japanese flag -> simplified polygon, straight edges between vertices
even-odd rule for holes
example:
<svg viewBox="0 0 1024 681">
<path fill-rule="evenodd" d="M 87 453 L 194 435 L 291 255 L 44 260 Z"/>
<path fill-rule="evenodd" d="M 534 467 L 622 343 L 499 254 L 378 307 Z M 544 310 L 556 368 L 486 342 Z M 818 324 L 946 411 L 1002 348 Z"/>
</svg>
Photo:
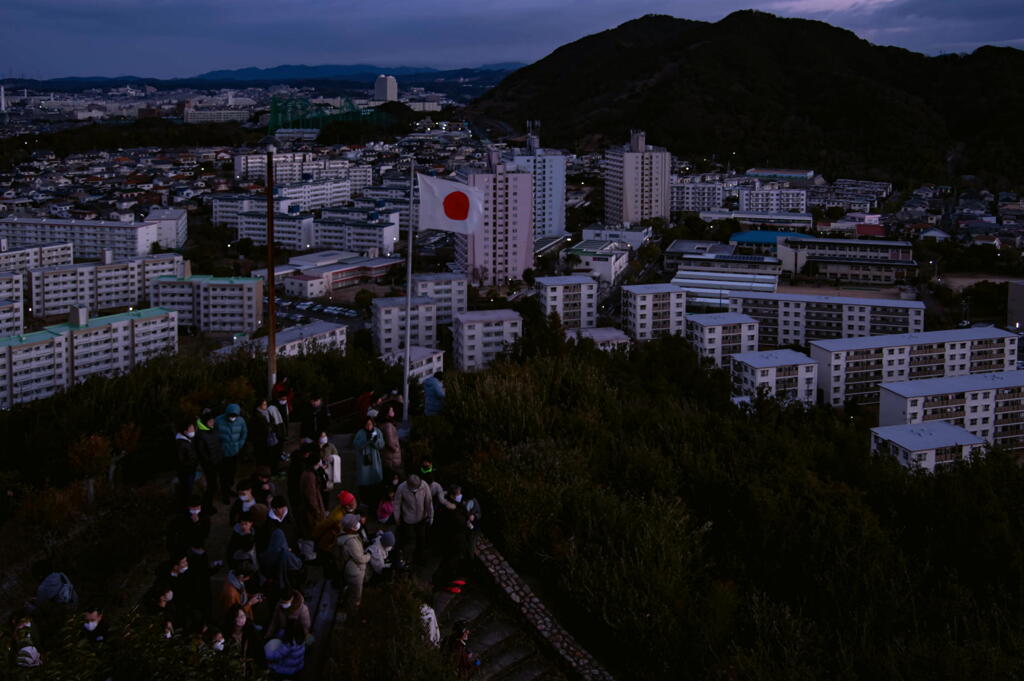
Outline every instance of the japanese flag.
<svg viewBox="0 0 1024 681">
<path fill-rule="evenodd" d="M 420 199 L 419 208 L 419 230 L 438 230 L 467 235 L 477 232 L 483 225 L 483 194 L 481 190 L 461 183 L 430 177 L 417 173 Z"/>
</svg>

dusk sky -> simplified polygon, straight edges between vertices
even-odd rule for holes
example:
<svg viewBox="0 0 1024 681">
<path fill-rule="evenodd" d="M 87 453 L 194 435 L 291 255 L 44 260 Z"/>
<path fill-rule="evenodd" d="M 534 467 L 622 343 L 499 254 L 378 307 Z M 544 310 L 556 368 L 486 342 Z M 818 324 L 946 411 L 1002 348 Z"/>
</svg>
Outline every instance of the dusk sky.
<svg viewBox="0 0 1024 681">
<path fill-rule="evenodd" d="M 735 9 L 754 8 L 782 15 L 819 19 L 846 28 L 875 43 L 901 46 L 930 54 L 970 51 L 983 43 L 1024 48 L 1024 3 L 1019 0 L 501 0 L 216 0 L 3 0 L 0 4 L 0 76 L 47 78 L 74 75 L 181 77 L 216 69 L 287 64 L 370 63 L 388 66 L 460 67 L 507 61 L 533 62 L 558 46 L 650 12 L 715 22 Z"/>
</svg>

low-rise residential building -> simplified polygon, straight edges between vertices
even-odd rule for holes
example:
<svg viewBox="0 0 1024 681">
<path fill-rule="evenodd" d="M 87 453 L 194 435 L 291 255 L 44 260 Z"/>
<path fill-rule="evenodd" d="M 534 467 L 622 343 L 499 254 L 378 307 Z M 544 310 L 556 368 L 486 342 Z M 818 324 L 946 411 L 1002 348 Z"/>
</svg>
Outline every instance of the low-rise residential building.
<svg viewBox="0 0 1024 681">
<path fill-rule="evenodd" d="M 945 421 L 961 427 L 982 438 L 991 445 L 1011 450 L 1024 449 L 1024 370 L 1011 371 L 886 383 L 880 384 L 879 425 L 884 426 Z"/>
<path fill-rule="evenodd" d="M 917 263 L 913 258 L 913 247 L 910 242 L 867 239 L 793 238 L 779 237 L 777 247 L 777 253 L 784 271 L 800 274 L 806 274 L 837 281 L 884 285 L 904 281 L 916 275 Z"/>
<path fill-rule="evenodd" d="M 622 322 L 626 333 L 634 340 L 642 341 L 664 336 L 685 334 L 686 300 L 686 293 L 680 288 L 671 284 L 642 284 L 622 286 Z"/>
<path fill-rule="evenodd" d="M 628 349 L 631 343 L 630 338 L 622 330 L 612 327 L 594 327 L 596 328 L 573 329 L 566 329 L 566 335 L 568 339 L 573 339 L 578 343 L 585 340 L 592 341 L 598 349 L 607 352 Z"/>
<path fill-rule="evenodd" d="M 95 311 L 134 307 L 138 307 L 148 299 L 151 283 L 158 276 L 182 276 L 185 268 L 184 258 L 175 252 L 115 260 L 108 250 L 100 261 L 32 268 L 27 273 L 27 279 L 31 312 L 36 318 L 67 314 L 70 307 L 83 306 Z"/>
<path fill-rule="evenodd" d="M 316 181 L 288 183 L 274 187 L 275 197 L 291 200 L 303 212 L 318 210 L 343 204 L 352 198 L 352 188 L 350 182 L 346 179 L 325 179 Z"/>
<path fill-rule="evenodd" d="M 809 352 L 819 366 L 819 385 L 826 401 L 835 407 L 849 402 L 864 404 L 877 404 L 879 383 L 1014 370 L 1017 366 L 1017 335 L 994 327 L 943 330 L 927 332 L 812 341 Z"/>
<path fill-rule="evenodd" d="M 0 237 L 0 272 L 22 272 L 35 267 L 68 264 L 74 261 L 74 245 L 69 242 L 17 248 L 9 248 L 8 240 Z"/>
<path fill-rule="evenodd" d="M 582 241 L 614 242 L 626 244 L 633 250 L 637 250 L 653 238 L 653 227 L 637 225 L 622 225 L 614 226 L 594 225 L 582 230 Z"/>
<path fill-rule="evenodd" d="M 553 313 L 557 314 L 564 328 L 570 329 L 581 328 L 590 328 L 596 326 L 597 306 L 597 282 L 591 277 L 580 275 L 537 277 L 536 282 L 538 296 L 545 318 Z"/>
<path fill-rule="evenodd" d="M 372 333 L 375 350 L 382 355 L 392 353 L 405 348 L 406 326 L 406 297 L 402 296 L 375 298 L 372 305 Z M 437 341 L 436 302 L 430 298 L 413 296 L 411 303 L 410 346 L 415 345 L 429 347 L 433 347 Z"/>
<path fill-rule="evenodd" d="M 151 304 L 178 311 L 178 324 L 205 332 L 222 333 L 252 332 L 261 326 L 263 318 L 263 280 L 256 277 L 216 277 L 209 275 L 191 275 L 187 267 L 184 276 L 164 276 L 155 278 L 151 284 L 150 295 Z"/>
<path fill-rule="evenodd" d="M 362 216 L 349 214 L 343 217 L 325 217 L 313 223 L 311 240 L 313 247 L 322 248 L 338 249 L 377 256 L 389 256 L 394 255 L 399 236 L 399 216 L 398 212 L 388 213 L 379 213 L 372 211 L 365 211 Z"/>
<path fill-rule="evenodd" d="M 707 183 L 701 182 L 688 182 L 682 181 L 678 178 L 673 178 L 671 185 L 671 207 L 673 213 L 682 212 L 694 212 L 713 211 L 721 209 L 726 197 L 726 186 L 720 182 Z"/>
<path fill-rule="evenodd" d="M 410 347 L 410 368 L 409 375 L 411 379 L 421 382 L 434 375 L 443 371 L 444 367 L 444 351 L 433 348 L 414 345 Z M 404 367 L 405 351 L 403 349 L 381 355 L 381 360 L 390 365 Z"/>
<path fill-rule="evenodd" d="M 178 348 L 176 311 L 152 308 L 103 317 L 89 318 L 86 308 L 75 308 L 70 313 L 68 323 L 45 327 L 42 331 L 0 338 L 0 409 L 9 409 L 14 405 L 48 397 L 94 375 L 110 376 L 127 371 L 157 355 L 176 353 Z"/>
<path fill-rule="evenodd" d="M 589 275 L 608 284 L 614 284 L 624 272 L 629 262 L 629 249 L 617 242 L 609 241 L 588 241 L 584 240 L 562 252 L 566 258 L 574 256 L 580 260 L 578 264 L 573 266 L 574 273 Z"/>
<path fill-rule="evenodd" d="M 0 238 L 5 238 L 11 248 L 23 248 L 69 242 L 73 244 L 75 257 L 94 259 L 100 258 L 105 250 L 111 250 L 116 258 L 135 257 L 151 253 L 154 244 L 159 244 L 159 224 L 155 222 L 117 222 L 93 220 L 71 220 L 40 217 L 9 217 L 0 219 Z"/>
<path fill-rule="evenodd" d="M 16 300 L 8 298 L 0 297 L 0 337 L 3 337 L 22 333 L 24 329 L 24 305 L 20 298 Z"/>
<path fill-rule="evenodd" d="M 807 192 L 803 189 L 780 189 L 762 188 L 758 189 L 740 188 L 738 192 L 738 211 L 758 213 L 807 213 Z"/>
<path fill-rule="evenodd" d="M 924 326 L 924 302 L 918 301 L 777 293 L 749 292 L 734 291 L 729 301 L 729 310 L 749 315 L 759 321 L 760 347 L 764 349 L 790 345 L 806 346 L 810 341 L 824 339 L 921 332 Z"/>
<path fill-rule="evenodd" d="M 747 315 L 728 312 L 718 313 L 695 314 L 686 316 L 686 333 L 687 339 L 698 353 L 704 358 L 710 359 L 718 366 L 728 365 L 730 355 L 756 351 L 758 347 L 758 322 Z"/>
<path fill-rule="evenodd" d="M 787 229 L 800 229 L 809 230 L 813 228 L 814 222 L 813 216 L 808 213 L 793 213 L 785 212 L 777 213 L 765 212 L 721 210 L 717 211 L 704 211 L 699 214 L 700 219 L 709 222 L 730 219 L 735 220 L 741 224 L 756 228 L 761 228 L 765 227 Z"/>
<path fill-rule="evenodd" d="M 158 242 L 161 247 L 169 249 L 176 249 L 184 246 L 188 236 L 187 210 L 182 209 L 152 207 L 146 218 L 147 222 L 155 222 L 158 226 Z"/>
<path fill-rule="evenodd" d="M 458 368 L 465 371 L 470 371 L 484 368 L 501 352 L 519 338 L 523 332 L 521 314 L 512 310 L 511 309 L 469 311 L 455 316 L 453 328 L 455 361 Z"/>
<path fill-rule="evenodd" d="M 871 429 L 871 451 L 876 454 L 892 456 L 903 466 L 912 470 L 920 469 L 933 472 L 938 468 L 972 460 L 976 456 L 984 456 L 985 440 L 963 428 L 944 421 L 932 421 L 927 423 L 884 426 Z"/>
<path fill-rule="evenodd" d="M 733 233 L 729 238 L 729 245 L 736 247 L 739 251 L 755 254 L 777 257 L 780 238 L 793 239 L 809 239 L 814 238 L 809 235 L 796 232 L 767 230 L 760 229 Z"/>
<path fill-rule="evenodd" d="M 275 267 L 275 273 L 280 276 L 276 283 L 290 296 L 311 299 L 331 296 L 335 291 L 361 283 L 376 283 L 381 281 L 393 267 L 401 266 L 402 260 L 398 258 L 369 258 L 348 254 L 347 258 L 335 263 L 312 267 L 299 267 L 282 276 L 279 269 Z"/>
<path fill-rule="evenodd" d="M 467 311 L 468 283 L 468 278 L 465 274 L 457 273 L 415 273 L 412 277 L 414 296 L 431 298 L 436 304 L 436 320 L 438 324 L 451 324 L 454 320 L 454 316 Z"/>
<path fill-rule="evenodd" d="M 347 327 L 342 324 L 336 324 L 320 320 L 316 320 L 306 324 L 292 326 L 277 330 L 275 334 L 275 343 L 278 356 L 293 356 L 326 351 L 337 352 L 344 355 L 347 349 Z M 242 347 L 254 355 L 265 356 L 268 343 L 267 336 L 251 339 L 243 334 L 233 344 L 214 351 L 219 355 L 231 355 Z"/>
<path fill-rule="evenodd" d="M 300 251 L 310 249 L 313 245 L 314 227 L 314 218 L 312 214 L 295 212 L 276 212 L 274 218 L 274 243 L 290 250 Z M 265 245 L 267 241 L 267 216 L 265 211 L 256 210 L 239 214 L 237 231 L 239 239 L 250 239 L 254 245 Z"/>
<path fill-rule="evenodd" d="M 731 356 L 731 364 L 734 386 L 740 394 L 752 397 L 764 394 L 786 402 L 797 401 L 807 404 L 816 403 L 818 366 L 812 358 L 805 354 L 789 349 L 737 353 Z"/>
</svg>

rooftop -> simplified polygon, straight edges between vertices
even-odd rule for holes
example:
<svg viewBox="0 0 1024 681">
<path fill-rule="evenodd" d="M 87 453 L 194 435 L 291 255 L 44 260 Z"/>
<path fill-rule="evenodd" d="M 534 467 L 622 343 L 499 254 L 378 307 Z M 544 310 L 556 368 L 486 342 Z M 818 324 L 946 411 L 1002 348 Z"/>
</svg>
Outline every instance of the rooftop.
<svg viewBox="0 0 1024 681">
<path fill-rule="evenodd" d="M 68 323 L 47 326 L 42 330 L 25 334 L 18 334 L 4 338 L 0 338 L 0 347 L 8 347 L 51 340 L 67 333 L 84 329 L 93 329 L 124 321 L 149 319 L 175 313 L 174 311 L 166 308 L 155 307 L 142 309 L 124 313 L 90 318 L 85 325 L 75 326 Z"/>
<path fill-rule="evenodd" d="M 936 394 L 951 393 L 980 390 L 988 390 L 1011 387 L 1024 386 L 1024 369 L 1004 372 L 985 373 L 961 376 L 920 379 L 911 381 L 884 383 L 880 384 L 880 389 L 889 391 L 894 394 L 904 397 L 920 397 Z"/>
<path fill-rule="evenodd" d="M 194 274 L 187 277 L 171 275 L 163 275 L 156 278 L 156 281 L 174 281 L 178 282 L 195 281 L 201 281 L 213 284 L 239 284 L 252 283 L 262 281 L 259 277 L 221 277 L 205 274 Z"/>
<path fill-rule="evenodd" d="M 17 223 L 26 224 L 42 224 L 56 226 L 75 226 L 126 229 L 140 229 L 153 226 L 154 222 L 131 222 L 88 220 L 62 219 L 32 216 L 15 216 L 11 217 L 0 218 L 0 225 Z"/>
<path fill-rule="evenodd" d="M 455 320 L 462 322 L 477 322 L 500 321 L 521 320 L 521 315 L 517 312 L 510 309 L 498 309 L 494 310 L 483 310 L 469 311 L 455 315 Z"/>
<path fill-rule="evenodd" d="M 732 359 L 756 368 L 766 368 L 799 364 L 813 364 L 815 360 L 803 353 L 786 349 L 768 351 L 756 351 L 732 354 Z"/>
<path fill-rule="evenodd" d="M 872 428 L 872 433 L 901 447 L 913 452 L 957 445 L 983 445 L 985 440 L 960 427 L 944 421 L 933 421 L 925 424 L 905 424 Z"/>
<path fill-rule="evenodd" d="M 790 302 L 818 303 L 848 305 L 859 305 L 879 307 L 894 307 L 923 310 L 925 306 L 922 301 L 915 301 L 888 299 L 800 294 L 760 292 L 736 292 L 731 297 L 737 298 L 770 300 Z"/>
<path fill-rule="evenodd" d="M 701 326 L 713 326 L 735 324 L 741 324 L 756 323 L 756 320 L 749 316 L 741 313 L 721 312 L 723 313 L 711 313 L 687 315 L 686 318 L 687 323 L 692 322 Z"/>
<path fill-rule="evenodd" d="M 739 232 L 732 234 L 729 238 L 729 242 L 775 245 L 778 237 L 811 239 L 814 238 L 809 235 L 791 232 L 768 230 L 752 230 L 754 231 Z"/>
<path fill-rule="evenodd" d="M 830 352 L 836 352 L 930 343 L 958 342 L 1002 338 L 1016 338 L 1016 334 L 996 328 L 974 328 L 952 329 L 912 333 L 811 341 L 810 345 L 819 347 Z"/>
<path fill-rule="evenodd" d="M 666 293 L 681 292 L 680 287 L 669 283 L 656 283 L 650 284 L 626 285 L 621 287 L 623 291 L 628 291 L 635 294 L 651 294 Z"/>
<path fill-rule="evenodd" d="M 553 276 L 537 277 L 536 282 L 542 286 L 580 285 L 593 284 L 597 282 L 591 277 L 584 275 L 568 275 L 566 276 Z"/>
<path fill-rule="evenodd" d="M 404 307 L 406 300 L 406 296 L 395 296 L 389 297 L 374 298 L 373 303 L 373 307 Z M 422 305 L 426 304 L 431 305 L 435 304 L 434 299 L 428 297 L 418 296 L 414 296 L 411 301 L 413 306 Z"/>
<path fill-rule="evenodd" d="M 866 246 L 891 247 L 904 247 L 908 248 L 913 245 L 907 241 L 866 239 L 821 238 L 810 238 L 805 235 L 800 235 L 798 238 L 806 239 L 812 243 L 828 244 L 849 245 L 861 247 Z"/>
</svg>

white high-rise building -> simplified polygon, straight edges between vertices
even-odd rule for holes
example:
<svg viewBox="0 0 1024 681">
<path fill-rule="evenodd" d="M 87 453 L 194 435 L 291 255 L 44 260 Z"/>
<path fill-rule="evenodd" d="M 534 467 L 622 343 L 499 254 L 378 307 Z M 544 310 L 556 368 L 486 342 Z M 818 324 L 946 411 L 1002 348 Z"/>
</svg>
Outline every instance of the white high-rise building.
<svg viewBox="0 0 1024 681">
<path fill-rule="evenodd" d="M 463 313 L 467 310 L 468 280 L 466 275 L 458 273 L 415 273 L 412 278 L 414 296 L 431 298 L 436 304 L 436 324 L 449 324 L 453 322 L 455 315 Z"/>
<path fill-rule="evenodd" d="M 314 225 L 314 216 L 310 213 L 290 213 L 276 212 L 274 218 L 274 242 L 279 245 L 290 250 L 302 251 L 313 247 Z M 249 238 L 256 245 L 266 244 L 267 230 L 267 217 L 265 212 L 258 210 L 242 213 L 238 216 L 238 224 L 237 233 L 239 239 Z"/>
<path fill-rule="evenodd" d="M 722 208 L 726 195 L 725 185 L 721 183 L 684 182 L 674 177 L 671 186 L 671 211 L 676 212 L 692 212 L 713 211 Z"/>
<path fill-rule="evenodd" d="M 558 151 L 540 148 L 538 137 L 532 133 L 527 135 L 527 144 L 525 149 L 515 149 L 505 154 L 504 160 L 508 168 L 530 173 L 533 178 L 533 223 L 534 239 L 560 236 L 565 233 L 566 158 Z"/>
<path fill-rule="evenodd" d="M 27 273 L 31 312 L 36 318 L 67 314 L 70 307 L 82 306 L 98 311 L 127 307 L 137 307 L 148 299 L 150 286 L 154 278 L 162 276 L 182 276 L 185 268 L 184 258 L 175 252 L 114 261 L 108 251 L 102 261 L 34 268 Z"/>
<path fill-rule="evenodd" d="M 460 370 L 469 371 L 484 368 L 502 351 L 517 340 L 522 334 L 522 319 L 519 313 L 509 309 L 469 311 L 455 316 L 455 322 L 453 326 L 455 363 Z"/>
<path fill-rule="evenodd" d="M 0 272 L 0 337 L 23 333 L 24 325 L 23 282 L 23 275 L 19 272 Z"/>
<path fill-rule="evenodd" d="M 630 337 L 637 341 L 648 340 L 662 336 L 686 334 L 686 292 L 679 287 L 671 284 L 641 284 L 622 286 L 622 319 L 624 330 Z"/>
<path fill-rule="evenodd" d="M 313 152 L 276 152 L 273 158 L 275 183 L 287 183 L 326 179 L 349 179 L 351 173 L 356 173 L 361 178 L 365 170 L 353 171 L 354 164 L 347 159 L 326 157 L 320 159 Z M 266 180 L 266 152 L 239 154 L 234 156 L 234 172 L 236 180 Z"/>
<path fill-rule="evenodd" d="M 553 313 L 557 314 L 564 328 L 569 329 L 583 329 L 595 327 L 597 314 L 597 283 L 593 278 L 583 275 L 539 277 L 535 281 L 540 303 L 546 317 Z"/>
<path fill-rule="evenodd" d="M 406 296 L 374 298 L 372 309 L 372 334 L 375 350 L 381 354 L 392 353 L 405 348 L 406 320 Z M 410 346 L 418 346 L 433 347 L 436 343 L 436 304 L 432 299 L 423 297 L 413 297 L 411 307 L 411 325 Z"/>
<path fill-rule="evenodd" d="M 647 145 L 644 131 L 631 131 L 630 144 L 609 149 L 605 152 L 603 168 L 605 183 L 605 223 L 609 225 L 624 223 L 633 223 L 652 218 L 671 219 L 671 154 L 663 148 Z"/>
<path fill-rule="evenodd" d="M 89 319 L 86 308 L 72 308 L 68 323 L 46 327 L 40 331 L 0 338 L 0 409 L 10 409 L 13 405 L 48 397 L 94 375 L 113 375 L 128 371 L 159 354 L 175 354 L 178 348 L 177 313 L 171 310 L 152 308 L 115 315 Z"/>
<path fill-rule="evenodd" d="M 395 76 L 381 74 L 377 78 L 374 85 L 374 100 L 384 102 L 397 101 L 398 97 L 398 85 Z"/>
<path fill-rule="evenodd" d="M 380 257 L 391 256 L 395 251 L 399 236 L 399 216 L 398 212 L 386 213 L 353 210 L 339 211 L 324 210 L 322 218 L 313 223 L 312 238 L 313 247 L 341 250 L 358 253 L 372 253 Z"/>
<path fill-rule="evenodd" d="M 168 276 L 155 278 L 151 285 L 150 298 L 151 304 L 178 311 L 178 323 L 182 326 L 191 327 L 204 332 L 252 332 L 259 328 L 263 319 L 263 280 L 257 277 L 215 277 L 208 275 L 190 275 L 187 267 L 185 275 L 180 277 Z"/>
<path fill-rule="evenodd" d="M 36 267 L 67 264 L 72 263 L 74 259 L 74 247 L 72 243 L 60 243 L 18 248 L 8 248 L 8 240 L 0 237 L 0 271 L 9 272 L 21 272 Z"/>
<path fill-rule="evenodd" d="M 504 284 L 512 280 L 521 280 L 524 271 L 533 265 L 532 194 L 533 178 L 529 173 L 513 171 L 502 164 L 492 164 L 492 171 L 469 169 L 464 174 L 466 183 L 484 191 L 484 224 L 481 230 L 469 236 L 456 235 L 456 260 L 461 270 L 469 276 L 470 281 L 487 286 Z M 421 224 L 421 229 L 430 227 Z"/>
<path fill-rule="evenodd" d="M 729 365 L 729 356 L 738 353 L 748 353 L 756 351 L 758 347 L 758 322 L 747 315 L 724 312 L 720 313 L 694 314 L 686 316 L 686 335 L 688 340 L 701 357 L 710 359 L 718 366 Z"/>
<path fill-rule="evenodd" d="M 132 223 L 91 220 L 69 220 L 34 217 L 10 217 L 0 220 L 0 238 L 5 238 L 11 248 L 22 248 L 70 242 L 74 245 L 74 255 L 81 258 L 98 259 L 109 248 L 117 258 L 128 258 L 152 253 L 152 247 L 159 244 L 159 224 L 155 222 L 138 222 Z"/>
</svg>

